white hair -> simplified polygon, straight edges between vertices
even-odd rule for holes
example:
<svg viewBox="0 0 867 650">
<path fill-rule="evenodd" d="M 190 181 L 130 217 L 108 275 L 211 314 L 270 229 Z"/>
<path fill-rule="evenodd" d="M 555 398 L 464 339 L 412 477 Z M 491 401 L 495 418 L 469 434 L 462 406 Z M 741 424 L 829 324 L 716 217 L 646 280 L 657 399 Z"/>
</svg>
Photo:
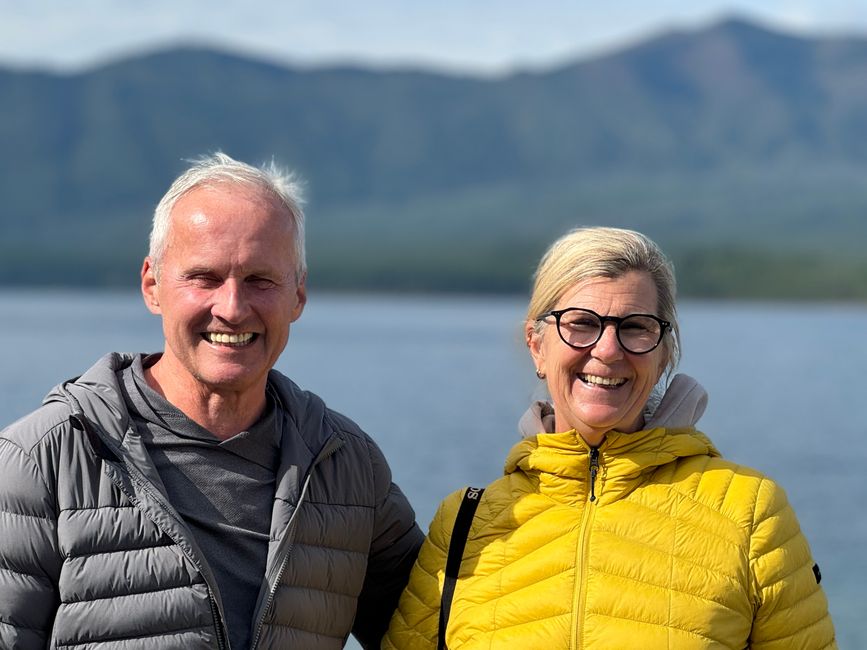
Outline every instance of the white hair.
<svg viewBox="0 0 867 650">
<path fill-rule="evenodd" d="M 197 187 L 231 183 L 257 188 L 285 209 L 294 230 L 294 255 L 296 262 L 296 277 L 300 280 L 306 272 L 305 237 L 305 219 L 302 207 L 303 201 L 300 185 L 293 174 L 281 168 L 273 161 L 258 168 L 236 160 L 220 151 L 193 161 L 193 165 L 174 181 L 155 209 L 149 241 L 149 254 L 156 274 L 158 274 L 167 243 L 171 222 L 171 213 L 178 200 Z"/>
</svg>

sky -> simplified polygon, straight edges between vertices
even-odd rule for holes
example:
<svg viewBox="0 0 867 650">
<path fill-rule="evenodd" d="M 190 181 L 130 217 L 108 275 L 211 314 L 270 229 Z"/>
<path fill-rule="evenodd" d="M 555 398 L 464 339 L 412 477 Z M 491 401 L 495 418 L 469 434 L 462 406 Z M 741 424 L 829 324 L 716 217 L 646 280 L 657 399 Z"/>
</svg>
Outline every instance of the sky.
<svg viewBox="0 0 867 650">
<path fill-rule="evenodd" d="M 421 67 L 453 72 L 496 75 L 518 70 L 542 69 L 616 50 L 668 29 L 696 29 L 731 15 L 749 18 L 767 26 L 798 34 L 867 36 L 867 2 L 863 0 L 613 0 L 606 2 L 579 0 L 246 0 L 0 0 L 0 66 L 71 71 L 92 67 L 110 59 L 179 44 L 211 45 L 277 62 L 298 65 L 323 65 L 347 62 L 376 67 Z"/>
</svg>

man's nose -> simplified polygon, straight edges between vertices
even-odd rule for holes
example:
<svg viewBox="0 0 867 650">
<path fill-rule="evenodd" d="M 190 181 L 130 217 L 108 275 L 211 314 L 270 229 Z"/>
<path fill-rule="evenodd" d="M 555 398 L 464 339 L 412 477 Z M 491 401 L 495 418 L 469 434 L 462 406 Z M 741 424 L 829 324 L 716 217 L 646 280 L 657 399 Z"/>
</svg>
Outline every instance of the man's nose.
<svg viewBox="0 0 867 650">
<path fill-rule="evenodd" d="M 224 281 L 215 294 L 211 311 L 214 316 L 228 323 L 239 323 L 247 317 L 249 310 L 249 304 L 243 283 L 231 278 Z"/>
</svg>

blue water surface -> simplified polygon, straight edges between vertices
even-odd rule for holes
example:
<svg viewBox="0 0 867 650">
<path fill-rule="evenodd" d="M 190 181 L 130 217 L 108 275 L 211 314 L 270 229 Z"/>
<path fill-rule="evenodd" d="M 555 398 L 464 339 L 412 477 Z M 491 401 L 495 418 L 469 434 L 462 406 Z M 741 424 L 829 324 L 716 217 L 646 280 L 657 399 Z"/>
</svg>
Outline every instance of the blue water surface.
<svg viewBox="0 0 867 650">
<path fill-rule="evenodd" d="M 867 416 L 860 408 L 867 400 L 867 338 L 867 307 L 862 305 L 684 302 L 679 309 L 684 351 L 680 370 L 698 378 L 711 395 L 709 405 L 700 425 L 727 457 L 768 473 L 786 488 L 820 565 L 841 648 L 867 648 L 864 590 L 867 575 L 867 429 Z M 516 298 L 312 294 L 306 310 L 296 325 L 277 368 L 354 419 L 376 439 L 390 460 L 395 478 L 415 506 L 420 523 L 425 529 L 440 499 L 463 485 L 483 485 L 500 475 L 506 452 L 518 438 L 516 422 L 539 388 L 521 336 L 525 302 Z M 157 351 L 163 346 L 159 320 L 148 313 L 138 296 L 131 293 L 4 290 L 0 292 L 0 336 L 5 343 L 0 370 L 0 423 L 5 424 L 35 408 L 47 390 L 59 381 L 80 374 L 106 351 Z"/>
</svg>

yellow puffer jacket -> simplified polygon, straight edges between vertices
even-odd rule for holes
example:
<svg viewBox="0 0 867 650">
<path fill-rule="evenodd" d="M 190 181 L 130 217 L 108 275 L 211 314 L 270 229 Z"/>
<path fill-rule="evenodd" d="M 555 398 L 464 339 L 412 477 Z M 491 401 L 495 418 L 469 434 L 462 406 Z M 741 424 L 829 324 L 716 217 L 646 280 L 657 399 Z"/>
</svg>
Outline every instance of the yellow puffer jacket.
<svg viewBox="0 0 867 650">
<path fill-rule="evenodd" d="M 497 649 L 664 648 L 672 649 L 715 648 L 779 650 L 835 648 L 834 631 L 809 547 L 782 490 L 760 473 L 723 460 L 708 439 L 694 429 L 656 429 L 630 434 L 611 433 L 598 451 L 598 477 L 590 483 L 591 451 L 575 432 L 542 434 L 521 441 L 509 453 L 505 476 L 491 484 L 484 493 L 470 531 L 451 610 L 447 638 L 449 650 Z M 382 647 L 401 650 L 435 648 L 443 574 L 451 532 L 462 491 L 449 496 L 438 510 Z"/>
</svg>

